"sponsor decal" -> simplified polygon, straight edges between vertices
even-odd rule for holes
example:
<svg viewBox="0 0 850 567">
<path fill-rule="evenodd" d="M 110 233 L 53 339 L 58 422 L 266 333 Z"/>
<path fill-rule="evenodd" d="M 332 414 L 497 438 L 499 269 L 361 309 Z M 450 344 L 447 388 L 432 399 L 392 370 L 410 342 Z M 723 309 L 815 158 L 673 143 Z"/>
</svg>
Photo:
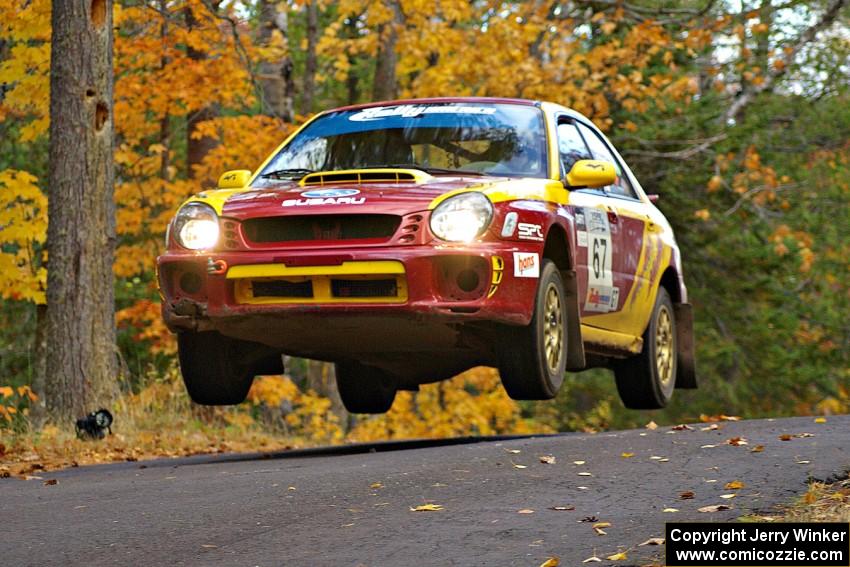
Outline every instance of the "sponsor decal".
<svg viewBox="0 0 850 567">
<path fill-rule="evenodd" d="M 585 226 L 585 217 L 583 213 L 581 212 L 576 212 L 575 217 L 577 226 Z"/>
<path fill-rule="evenodd" d="M 539 255 L 536 253 L 531 253 L 513 252 L 514 268 L 514 276 L 520 278 L 539 278 L 540 274 L 540 270 Z"/>
<path fill-rule="evenodd" d="M 529 223 L 518 223 L 518 239 L 528 240 L 543 241 L 544 238 L 541 225 Z"/>
<path fill-rule="evenodd" d="M 361 192 L 355 189 L 331 189 L 327 190 L 313 190 L 300 193 L 302 198 L 294 199 L 287 199 L 282 202 L 282 207 L 303 206 L 330 205 L 357 205 L 365 203 L 365 197 L 354 197 Z"/>
<path fill-rule="evenodd" d="M 476 115 L 491 115 L 496 112 L 496 108 L 489 107 L 463 106 L 441 105 L 430 106 L 428 105 L 400 105 L 391 107 L 376 107 L 364 109 L 350 116 L 348 120 L 357 122 L 380 120 L 385 118 L 394 117 L 412 118 L 425 114 L 453 114 Z"/>
<path fill-rule="evenodd" d="M 580 247 L 588 247 L 588 236 L 586 231 L 582 230 L 577 230 L 577 245 Z"/>
<path fill-rule="evenodd" d="M 506 238 L 512 237 L 517 227 L 518 213 L 514 212 L 510 212 L 506 214 L 504 222 L 501 233 L 501 237 Z"/>
<path fill-rule="evenodd" d="M 334 198 L 351 196 L 359 194 L 361 191 L 354 189 L 331 189 L 327 190 L 314 190 L 302 192 L 300 196 L 307 198 Z"/>
<path fill-rule="evenodd" d="M 615 287 L 589 287 L 585 310 L 595 312 L 605 312 L 617 310 L 619 302 L 619 288 Z"/>
</svg>

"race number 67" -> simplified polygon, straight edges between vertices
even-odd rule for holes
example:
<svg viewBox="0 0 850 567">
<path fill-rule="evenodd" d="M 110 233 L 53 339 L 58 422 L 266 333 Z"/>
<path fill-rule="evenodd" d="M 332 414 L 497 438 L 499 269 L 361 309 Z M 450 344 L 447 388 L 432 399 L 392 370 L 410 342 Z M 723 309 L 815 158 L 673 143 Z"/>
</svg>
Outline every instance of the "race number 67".
<svg viewBox="0 0 850 567">
<path fill-rule="evenodd" d="M 592 247 L 592 265 L 595 277 L 598 279 L 604 276 L 605 270 L 605 264 L 606 260 L 608 243 L 606 239 L 599 239 L 594 237 Z M 600 248 L 601 250 L 601 258 L 600 255 Z"/>
</svg>

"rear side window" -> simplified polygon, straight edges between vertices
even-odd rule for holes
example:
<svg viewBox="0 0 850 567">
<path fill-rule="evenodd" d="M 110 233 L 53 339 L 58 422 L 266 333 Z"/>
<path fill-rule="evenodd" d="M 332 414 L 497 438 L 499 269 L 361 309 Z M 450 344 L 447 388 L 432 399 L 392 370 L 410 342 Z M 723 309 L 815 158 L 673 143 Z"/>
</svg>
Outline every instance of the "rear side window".
<svg viewBox="0 0 850 567">
<path fill-rule="evenodd" d="M 558 124 L 557 129 L 559 152 L 564 173 L 569 172 L 575 162 L 584 159 L 591 159 L 591 155 L 584 141 L 573 123 L 564 122 Z"/>
<path fill-rule="evenodd" d="M 618 174 L 615 183 L 605 188 L 606 193 L 638 199 L 637 196 L 619 161 L 610 150 L 607 145 L 597 133 L 582 124 L 577 125 L 589 147 L 594 159 L 607 161 L 613 163 Z"/>
</svg>

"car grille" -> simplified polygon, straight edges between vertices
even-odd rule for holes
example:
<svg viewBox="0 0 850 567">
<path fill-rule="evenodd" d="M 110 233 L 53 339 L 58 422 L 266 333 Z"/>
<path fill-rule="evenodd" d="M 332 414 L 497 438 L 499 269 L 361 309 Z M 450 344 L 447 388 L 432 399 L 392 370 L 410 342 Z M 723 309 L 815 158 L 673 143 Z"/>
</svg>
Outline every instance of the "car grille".
<svg viewBox="0 0 850 567">
<path fill-rule="evenodd" d="M 302 241 L 365 240 L 388 240 L 394 235 L 400 224 L 401 217 L 394 215 L 368 214 L 355 214 L 353 215 L 308 215 L 272 217 L 249 219 L 242 224 L 243 232 L 248 241 L 255 243 L 268 243 Z"/>
<path fill-rule="evenodd" d="M 331 285 L 332 295 L 337 298 L 393 297 L 397 296 L 397 282 L 395 278 L 392 279 L 362 280 L 342 279 L 331 279 Z"/>
</svg>

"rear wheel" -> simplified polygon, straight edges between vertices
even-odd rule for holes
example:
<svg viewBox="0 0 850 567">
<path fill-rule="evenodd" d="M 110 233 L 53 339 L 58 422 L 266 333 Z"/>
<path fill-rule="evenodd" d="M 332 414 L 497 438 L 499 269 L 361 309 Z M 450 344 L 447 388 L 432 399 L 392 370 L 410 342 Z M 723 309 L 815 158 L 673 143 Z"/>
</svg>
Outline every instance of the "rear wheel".
<svg viewBox="0 0 850 567">
<path fill-rule="evenodd" d="M 618 392 L 625 406 L 631 409 L 658 409 L 666 406 L 673 394 L 677 369 L 677 353 L 675 319 L 673 305 L 668 292 L 663 288 L 659 288 L 651 319 L 643 337 L 643 349 L 640 354 L 625 360 L 617 362 L 614 369 Z"/>
<path fill-rule="evenodd" d="M 178 334 L 178 352 L 181 371 L 187 391 L 194 402 L 204 405 L 235 405 L 244 401 L 255 376 L 259 374 L 278 374 L 284 372 L 280 355 L 261 345 L 224 336 L 216 332 L 185 332 Z"/>
<path fill-rule="evenodd" d="M 364 365 L 357 362 L 350 361 L 336 363 L 335 370 L 338 391 L 344 406 L 350 413 L 385 413 L 390 409 L 395 399 L 397 388 L 397 379 L 379 368 Z"/>
<path fill-rule="evenodd" d="M 554 398 L 563 382 L 567 356 L 566 294 L 562 278 L 554 263 L 544 259 L 535 300 L 533 316 L 530 325 L 523 327 L 513 327 L 506 330 L 503 336 L 502 358 L 499 367 L 502 384 L 510 397 L 517 400 L 542 400 Z"/>
</svg>

